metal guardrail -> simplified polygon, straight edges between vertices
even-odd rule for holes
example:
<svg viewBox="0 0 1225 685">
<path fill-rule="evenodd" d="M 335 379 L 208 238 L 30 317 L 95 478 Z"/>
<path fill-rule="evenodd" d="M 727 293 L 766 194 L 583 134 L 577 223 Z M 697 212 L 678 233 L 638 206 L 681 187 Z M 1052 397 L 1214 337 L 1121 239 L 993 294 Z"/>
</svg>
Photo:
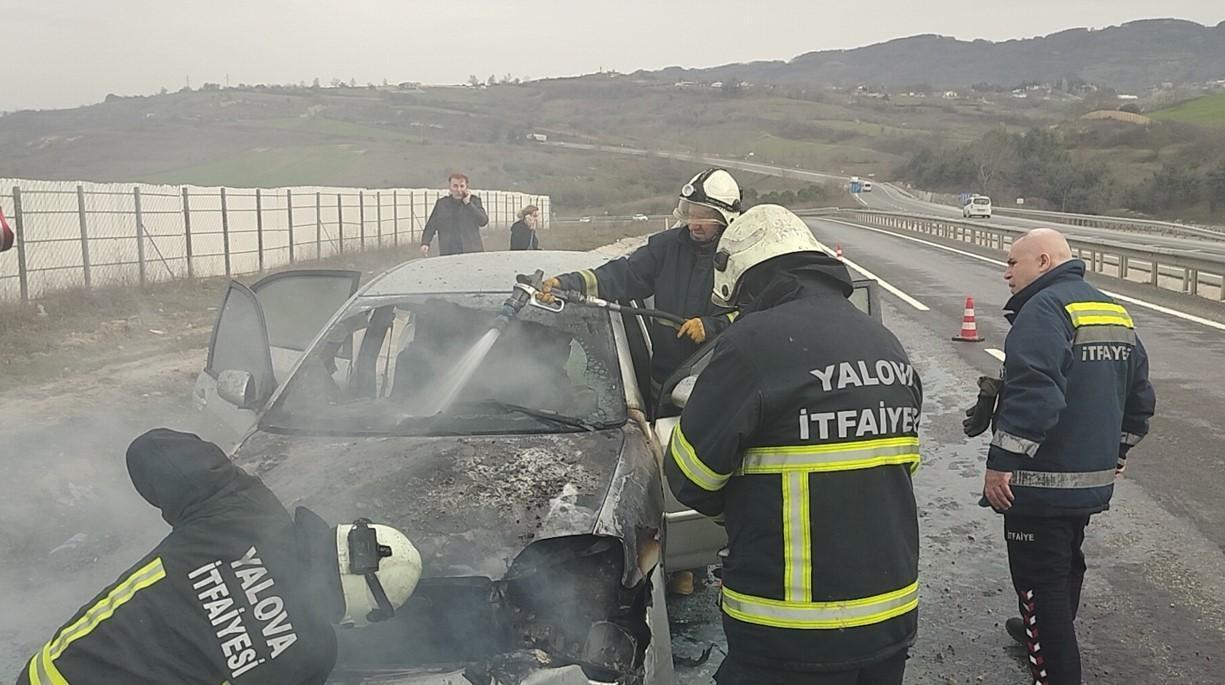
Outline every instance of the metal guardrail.
<svg viewBox="0 0 1225 685">
<path fill-rule="evenodd" d="M 1154 220 L 1112 216 L 1079 214 L 996 206 L 994 210 L 995 214 L 1020 218 L 1048 220 L 1059 223 L 1069 225 L 1149 233 L 1158 232 L 1186 236 L 1225 240 L 1225 227 L 1217 228 Z"/>
<path fill-rule="evenodd" d="M 1225 258 L 1163 249 L 1142 249 L 1105 240 L 1090 241 L 1070 239 L 1069 243 L 1075 255 L 1084 260 L 1091 272 L 1211 300 L 1225 301 Z M 1006 252 L 1017 236 L 1026 233 L 1025 229 L 940 217 L 851 209 L 838 212 L 864 225 L 898 229 Z"/>
</svg>

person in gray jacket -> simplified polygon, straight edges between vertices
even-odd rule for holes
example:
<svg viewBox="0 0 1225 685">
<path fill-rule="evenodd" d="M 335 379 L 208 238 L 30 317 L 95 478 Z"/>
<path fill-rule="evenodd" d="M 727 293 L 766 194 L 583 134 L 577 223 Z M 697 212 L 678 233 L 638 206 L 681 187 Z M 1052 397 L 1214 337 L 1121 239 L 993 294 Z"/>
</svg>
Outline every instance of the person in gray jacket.
<svg viewBox="0 0 1225 685">
<path fill-rule="evenodd" d="M 449 176 L 449 194 L 437 200 L 424 229 L 420 249 L 423 256 L 430 256 L 430 245 L 436 234 L 438 238 L 438 249 L 441 256 L 484 251 L 480 229 L 488 225 L 489 219 L 480 197 L 470 192 L 468 176 L 457 172 Z"/>
</svg>

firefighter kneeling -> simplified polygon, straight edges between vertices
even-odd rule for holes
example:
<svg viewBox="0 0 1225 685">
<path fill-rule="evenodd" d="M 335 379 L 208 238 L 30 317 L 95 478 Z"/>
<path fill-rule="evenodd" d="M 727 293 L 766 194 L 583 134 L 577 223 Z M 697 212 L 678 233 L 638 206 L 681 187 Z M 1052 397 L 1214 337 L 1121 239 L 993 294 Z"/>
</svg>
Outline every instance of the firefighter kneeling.
<svg viewBox="0 0 1225 685">
<path fill-rule="evenodd" d="M 911 475 L 920 463 L 918 429 L 922 392 L 919 378 L 897 338 L 847 300 L 854 288 L 846 267 L 823 250 L 803 221 L 782 207 L 763 205 L 749 210 L 725 230 L 715 253 L 714 303 L 741 310 L 744 314 L 717 341 L 713 358 L 697 380 L 670 443 L 666 476 L 678 500 L 708 516 L 724 515 L 731 547 L 723 566 L 722 611 L 729 652 L 715 678 L 722 685 L 741 683 L 901 683 L 908 649 L 916 635 L 918 529 Z"/>
<path fill-rule="evenodd" d="M 390 618 L 412 593 L 422 572 L 420 554 L 398 530 L 363 520 L 333 528 L 307 509 L 298 508 L 293 519 L 262 481 L 236 467 L 218 447 L 189 434 L 159 428 L 137 438 L 127 450 L 128 471 L 139 494 L 156 507 L 173 530 L 158 546 L 79 611 L 33 656 L 17 680 L 18 685 L 185 683 L 205 685 L 255 683 L 324 684 L 334 666 L 338 649 L 332 625 L 360 626 Z"/>
</svg>

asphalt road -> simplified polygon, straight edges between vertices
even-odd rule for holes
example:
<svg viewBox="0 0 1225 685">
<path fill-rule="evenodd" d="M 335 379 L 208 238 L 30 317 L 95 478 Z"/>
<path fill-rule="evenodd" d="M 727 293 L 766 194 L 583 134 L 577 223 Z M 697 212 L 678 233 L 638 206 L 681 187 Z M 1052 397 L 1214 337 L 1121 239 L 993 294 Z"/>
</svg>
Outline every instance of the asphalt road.
<svg viewBox="0 0 1225 685">
<path fill-rule="evenodd" d="M 1137 306 L 1128 305 L 1151 355 L 1151 373 L 1160 401 L 1150 437 L 1132 452 L 1127 477 L 1118 484 L 1112 510 L 1092 519 L 1086 544 L 1089 570 L 1078 624 L 1087 683 L 1225 683 L 1225 612 L 1219 599 L 1225 592 L 1225 514 L 1218 493 L 1225 484 L 1223 451 L 1213 428 L 1225 413 L 1225 338 L 1219 330 Z M 909 351 L 924 381 L 923 466 L 916 476 L 916 495 L 921 509 L 922 588 L 920 636 L 908 668 L 907 683 L 1027 683 L 1021 652 L 1003 632 L 1002 621 L 1017 610 L 1008 577 L 1000 517 L 977 506 L 987 439 L 967 439 L 960 431 L 961 412 L 975 397 L 974 379 L 981 374 L 995 375 L 1000 363 L 985 350 L 1001 347 L 1008 327 L 999 310 L 1008 297 L 1001 266 L 880 231 L 827 220 L 812 220 L 813 231 L 824 243 L 842 245 L 846 259 L 872 272 L 929 309 L 922 311 L 891 294 L 883 293 L 885 320 Z M 718 637 L 717 624 L 706 616 L 710 594 L 673 600 L 677 654 L 693 657 L 699 646 Z M 966 295 L 974 295 L 983 344 L 954 342 Z M 679 671 L 687 683 L 705 682 L 718 660 L 718 652 L 704 667 Z"/>
<path fill-rule="evenodd" d="M 1225 241 L 1203 240 L 1160 235 L 1123 232 L 1111 229 L 1085 227 L 1054 223 L 1050 221 L 1007 217 L 997 214 L 991 219 L 976 219 L 972 221 L 1011 226 L 1022 228 L 1055 227 L 1071 237 L 1087 240 L 1101 240 L 1130 245 L 1140 249 L 1154 249 L 1165 250 L 1180 254 L 1214 258 L 1225 260 Z M 907 195 L 890 183 L 875 184 L 873 192 L 859 194 L 870 209 L 962 219 L 961 209 L 946 205 L 926 202 Z"/>
</svg>

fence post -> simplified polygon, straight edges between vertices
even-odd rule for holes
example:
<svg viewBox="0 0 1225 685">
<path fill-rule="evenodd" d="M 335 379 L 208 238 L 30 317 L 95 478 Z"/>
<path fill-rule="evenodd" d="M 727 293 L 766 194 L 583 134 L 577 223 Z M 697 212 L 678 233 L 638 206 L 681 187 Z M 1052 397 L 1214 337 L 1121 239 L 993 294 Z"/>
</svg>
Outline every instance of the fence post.
<svg viewBox="0 0 1225 685">
<path fill-rule="evenodd" d="M 416 224 L 415 211 L 415 191 L 410 191 L 410 242 L 416 242 L 415 231 Z"/>
<path fill-rule="evenodd" d="M 17 252 L 18 271 L 21 303 L 28 303 L 29 299 L 28 274 L 26 259 L 26 242 L 24 232 L 23 214 L 20 187 L 14 186 L 12 191 L 14 206 L 14 217 L 15 245 Z"/>
<path fill-rule="evenodd" d="M 138 261 L 139 283 L 143 286 L 146 282 L 146 275 L 143 219 L 140 186 L 133 186 L 136 229 L 137 251 Z"/>
<path fill-rule="evenodd" d="M 360 247 L 364 252 L 366 245 L 366 229 L 365 218 L 364 191 L 359 191 L 359 223 L 360 227 L 359 236 L 359 243 Z"/>
<path fill-rule="evenodd" d="M 393 245 L 398 247 L 399 224 L 398 221 L 398 191 L 393 190 Z"/>
<path fill-rule="evenodd" d="M 223 246 L 225 273 L 227 278 L 231 278 L 231 266 L 230 245 L 227 198 L 226 190 L 223 186 L 220 191 L 223 239 Z"/>
<path fill-rule="evenodd" d="M 81 246 L 83 273 L 84 284 L 86 289 L 91 289 L 92 285 L 88 233 L 84 198 L 83 185 L 77 184 L 78 215 L 81 239 Z"/>
<path fill-rule="evenodd" d="M 316 194 L 316 246 L 317 248 L 316 259 L 323 259 L 322 250 L 322 243 L 321 239 L 322 231 L 322 218 L 321 211 L 322 207 L 321 200 L 321 193 L 317 191 Z"/>
<path fill-rule="evenodd" d="M 260 273 L 263 273 L 263 195 L 259 188 L 255 189 L 255 253 L 260 259 Z"/>
<path fill-rule="evenodd" d="M 377 212 L 376 211 L 377 225 L 377 244 L 380 249 L 382 246 L 382 226 L 383 222 L 382 217 L 382 211 L 381 192 L 376 192 Z"/>
<path fill-rule="evenodd" d="M 260 273 L 263 273 L 263 195 L 259 188 L 255 189 L 255 253 L 260 259 Z"/>
<path fill-rule="evenodd" d="M 287 188 L 287 207 L 288 229 L 288 258 L 291 265 L 295 263 L 294 231 L 292 197 L 292 190 Z"/>
<path fill-rule="evenodd" d="M 343 210 L 342 195 L 337 192 L 337 202 L 339 237 L 339 253 L 344 254 L 344 233 Z"/>
<path fill-rule="evenodd" d="M 193 245 L 191 227 L 189 196 L 188 187 L 184 186 L 181 190 L 182 194 L 182 208 L 184 224 L 186 270 L 188 279 L 194 278 L 193 255 Z"/>
</svg>

